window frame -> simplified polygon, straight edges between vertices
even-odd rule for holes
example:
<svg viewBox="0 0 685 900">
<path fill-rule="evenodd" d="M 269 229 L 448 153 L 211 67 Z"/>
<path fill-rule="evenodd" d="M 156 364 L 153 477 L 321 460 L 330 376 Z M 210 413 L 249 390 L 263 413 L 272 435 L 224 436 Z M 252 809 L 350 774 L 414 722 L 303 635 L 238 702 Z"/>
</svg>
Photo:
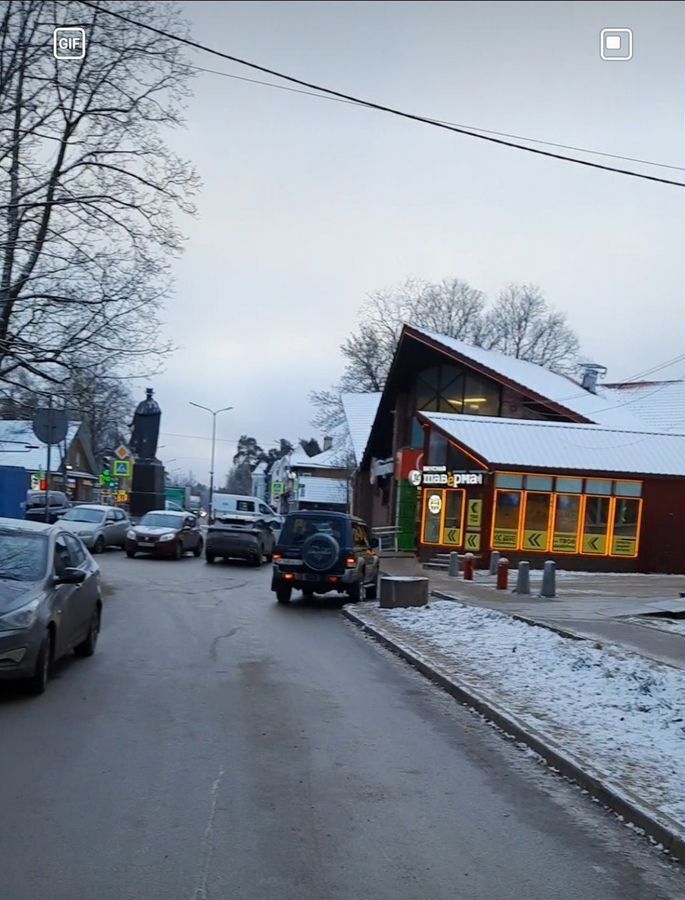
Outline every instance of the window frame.
<svg viewBox="0 0 685 900">
<path fill-rule="evenodd" d="M 490 545 L 492 550 L 505 551 L 515 551 L 519 549 L 521 540 L 521 529 L 522 513 L 524 502 L 523 494 L 525 493 L 523 488 L 518 489 L 502 488 L 494 488 L 491 522 Z M 496 547 L 494 541 L 494 534 L 497 529 L 496 521 L 497 519 L 497 495 L 500 493 L 515 493 L 519 495 L 520 499 L 518 520 L 517 525 L 516 544 L 512 547 Z"/>
</svg>

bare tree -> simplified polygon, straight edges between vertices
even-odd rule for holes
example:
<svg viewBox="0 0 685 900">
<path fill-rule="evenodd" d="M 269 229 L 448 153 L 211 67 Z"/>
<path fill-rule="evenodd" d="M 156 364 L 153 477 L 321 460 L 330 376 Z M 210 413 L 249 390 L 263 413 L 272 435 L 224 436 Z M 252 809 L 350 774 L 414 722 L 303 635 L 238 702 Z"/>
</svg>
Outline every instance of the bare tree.
<svg viewBox="0 0 685 900">
<path fill-rule="evenodd" d="M 13 383 L 22 370 L 53 384 L 65 381 L 69 372 L 125 361 L 130 371 L 145 357 L 159 359 L 170 347 L 160 336 L 160 305 L 169 288 L 169 258 L 181 250 L 182 237 L 173 219 L 177 211 L 192 213 L 191 199 L 199 183 L 190 165 L 173 154 L 164 143 L 163 131 L 182 125 L 181 113 L 189 72 L 177 42 L 111 17 L 102 3 L 100 9 L 77 2 L 16 0 L 3 6 L 0 36 L 0 382 Z M 174 33 L 187 31 L 174 4 L 128 0 L 116 4 L 116 11 Z M 56 60 L 51 52 L 53 28 L 76 21 L 86 29 L 87 51 L 83 60 Z"/>
<path fill-rule="evenodd" d="M 496 349 L 508 355 L 527 360 L 557 372 L 570 374 L 575 369 L 579 350 L 579 340 L 567 322 L 564 314 L 550 308 L 539 288 L 533 285 L 518 285 L 512 284 L 502 291 L 496 303 L 486 316 L 483 345 L 491 349 Z"/>
</svg>

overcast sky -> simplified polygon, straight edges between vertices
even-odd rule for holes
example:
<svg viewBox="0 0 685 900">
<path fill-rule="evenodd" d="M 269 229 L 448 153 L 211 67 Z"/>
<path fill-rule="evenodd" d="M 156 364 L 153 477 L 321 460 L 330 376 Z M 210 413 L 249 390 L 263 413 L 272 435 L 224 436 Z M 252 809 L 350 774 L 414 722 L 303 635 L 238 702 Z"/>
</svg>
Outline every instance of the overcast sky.
<svg viewBox="0 0 685 900">
<path fill-rule="evenodd" d="M 339 351 L 366 293 L 416 276 L 434 280 L 456 275 L 494 297 L 509 281 L 538 283 L 551 304 L 564 311 L 580 338 L 584 355 L 609 367 L 609 380 L 618 381 L 683 352 L 683 190 L 534 156 L 368 110 L 203 73 L 194 79 L 185 132 L 172 135 L 172 148 L 193 161 L 203 181 L 197 220 L 181 223 L 188 237 L 185 254 L 174 267 L 177 289 L 166 313 L 167 333 L 181 347 L 154 384 L 163 412 L 160 456 L 172 470 L 208 477 L 209 440 L 172 435 L 209 435 L 210 416 L 188 405 L 189 399 L 211 407 L 234 406 L 218 419 L 216 478 L 223 482 L 238 435 L 248 433 L 267 446 L 282 436 L 293 440 L 313 434 L 308 392 L 334 383 L 343 368 Z M 684 43 L 685 5 L 671 2 L 403 2 L 201 3 L 183 4 L 195 40 L 301 78 L 438 119 L 683 167 Z M 606 62 L 599 57 L 599 34 L 603 27 L 632 28 L 635 54 L 629 62 Z M 263 76 L 193 50 L 191 63 L 249 77 Z M 682 179 L 685 173 L 586 156 L 591 159 Z M 654 376 L 682 377 L 682 363 Z"/>
</svg>

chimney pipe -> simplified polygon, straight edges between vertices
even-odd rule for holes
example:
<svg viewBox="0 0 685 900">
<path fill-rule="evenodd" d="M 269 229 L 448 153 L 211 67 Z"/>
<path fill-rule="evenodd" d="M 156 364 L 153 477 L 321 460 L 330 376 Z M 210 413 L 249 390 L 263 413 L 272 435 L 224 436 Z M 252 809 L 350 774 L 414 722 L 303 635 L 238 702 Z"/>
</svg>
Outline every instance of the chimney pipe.
<svg viewBox="0 0 685 900">
<path fill-rule="evenodd" d="M 597 390 L 597 382 L 599 377 L 604 377 L 607 373 L 607 368 L 601 364 L 593 363 L 584 363 L 582 366 L 582 379 L 581 383 L 583 388 L 591 392 L 596 394 Z"/>
<path fill-rule="evenodd" d="M 333 440 L 331 436 L 325 436 L 323 439 L 323 452 L 327 451 L 331 449 L 333 445 Z"/>
</svg>

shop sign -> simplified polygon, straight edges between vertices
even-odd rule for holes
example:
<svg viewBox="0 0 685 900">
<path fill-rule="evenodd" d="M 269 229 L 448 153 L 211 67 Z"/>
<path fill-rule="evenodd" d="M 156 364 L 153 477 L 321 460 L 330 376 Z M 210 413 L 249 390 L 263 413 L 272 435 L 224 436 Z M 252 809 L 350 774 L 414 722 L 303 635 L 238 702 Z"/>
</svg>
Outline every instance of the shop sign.
<svg viewBox="0 0 685 900">
<path fill-rule="evenodd" d="M 128 500 L 128 493 L 126 492 L 118 492 L 116 495 L 116 502 L 119 503 L 126 503 Z"/>
<path fill-rule="evenodd" d="M 441 511 L 442 507 L 442 497 L 438 494 L 434 494 L 429 497 L 428 502 L 428 506 L 429 512 L 434 515 L 438 515 Z"/>
<path fill-rule="evenodd" d="M 457 527 L 449 527 L 444 530 L 443 537 L 443 543 L 450 545 L 457 545 L 461 544 L 461 529 Z"/>
<path fill-rule="evenodd" d="M 420 469 L 423 456 L 423 450 L 405 448 L 396 452 L 395 469 L 394 475 L 396 479 L 401 481 L 409 479 L 412 472 Z"/>
<path fill-rule="evenodd" d="M 557 552 L 572 553 L 577 553 L 577 536 L 575 532 L 566 533 L 558 532 L 553 533 L 552 550 Z"/>
<path fill-rule="evenodd" d="M 590 554 L 605 555 L 606 535 L 585 535 L 583 541 L 583 552 Z"/>
<path fill-rule="evenodd" d="M 523 549 L 532 550 L 546 550 L 547 544 L 547 531 L 533 530 L 526 530 L 524 533 Z"/>
<path fill-rule="evenodd" d="M 498 548 L 509 549 L 515 549 L 517 545 L 518 531 L 517 529 L 495 529 L 493 536 L 493 546 Z"/>
<path fill-rule="evenodd" d="M 467 528 L 480 528 L 482 515 L 482 500 L 476 499 L 469 499 L 467 505 Z"/>
<path fill-rule="evenodd" d="M 469 485 L 474 486 L 482 486 L 484 482 L 484 475 L 483 471 L 473 472 L 448 472 L 445 466 L 425 466 L 422 470 L 414 469 L 409 474 L 409 481 L 417 487 L 445 487 L 449 488 Z"/>
<path fill-rule="evenodd" d="M 467 532 L 465 539 L 465 546 L 466 550 L 471 551 L 478 551 L 480 548 L 480 542 L 481 538 L 480 533 L 473 532 L 469 533 Z"/>
<path fill-rule="evenodd" d="M 635 556 L 636 546 L 636 539 L 622 536 L 617 536 L 613 538 L 612 551 L 612 555 L 617 556 L 624 556 L 631 557 Z"/>
</svg>

